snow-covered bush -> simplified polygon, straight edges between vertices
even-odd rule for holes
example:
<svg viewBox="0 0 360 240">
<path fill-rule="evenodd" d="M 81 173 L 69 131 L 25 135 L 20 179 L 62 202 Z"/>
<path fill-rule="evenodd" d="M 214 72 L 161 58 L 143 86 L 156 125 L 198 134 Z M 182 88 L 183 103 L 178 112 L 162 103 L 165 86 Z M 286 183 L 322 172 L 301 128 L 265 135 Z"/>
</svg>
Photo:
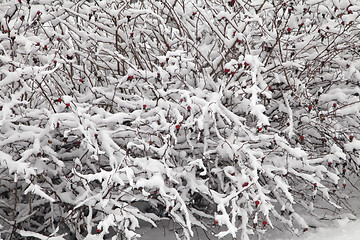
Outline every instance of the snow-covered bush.
<svg viewBox="0 0 360 240">
<path fill-rule="evenodd" d="M 0 184 L 0 213 L 1 237 L 5 239 L 32 237 L 42 239 L 81 239 L 132 238 L 141 237 L 135 231 L 144 221 L 155 225 L 169 218 L 177 224 L 177 238 L 192 238 L 194 227 L 199 227 L 221 238 L 228 235 L 242 239 L 248 239 L 276 227 L 287 229 L 295 234 L 319 225 L 321 220 L 329 220 L 341 216 L 342 208 L 348 208 L 346 191 L 357 188 L 350 179 L 358 180 L 360 137 L 360 3 L 355 0 L 240 1 L 198 0 L 120 1 L 12 0 L 0 4 L 0 105 Z"/>
</svg>

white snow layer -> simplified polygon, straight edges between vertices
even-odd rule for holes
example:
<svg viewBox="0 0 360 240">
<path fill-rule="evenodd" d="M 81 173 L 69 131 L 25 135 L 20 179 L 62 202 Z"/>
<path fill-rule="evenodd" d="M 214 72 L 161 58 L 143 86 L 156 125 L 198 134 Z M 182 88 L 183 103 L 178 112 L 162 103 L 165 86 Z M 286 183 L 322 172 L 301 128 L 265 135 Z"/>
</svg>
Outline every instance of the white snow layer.
<svg viewBox="0 0 360 240">
<path fill-rule="evenodd" d="M 298 237 L 291 237 L 287 234 L 283 234 L 284 238 L 269 235 L 263 236 L 259 239 L 266 240 L 318 240 L 360 240 L 360 220 L 352 221 L 347 218 L 339 220 L 333 225 L 326 228 L 319 228 L 315 230 L 311 229 L 307 232 L 302 234 Z M 163 239 L 170 240 L 175 240 L 176 238 L 172 229 L 168 228 L 171 224 L 162 228 L 143 228 L 142 231 L 143 235 L 139 240 L 148 240 L 152 239 L 163 240 Z M 202 230 L 200 230 L 196 239 L 209 239 L 214 240 L 218 238 L 212 237 L 209 233 L 205 234 Z M 229 238 L 223 238 L 226 239 L 231 239 Z"/>
<path fill-rule="evenodd" d="M 294 238 L 293 240 L 299 239 L 300 240 L 356 240 L 360 239 L 360 220 L 354 221 L 350 221 L 347 219 L 342 219 L 344 220 L 339 220 L 336 227 L 328 228 L 320 228 L 317 230 L 312 232 L 312 231 L 306 234 L 301 238 Z"/>
</svg>

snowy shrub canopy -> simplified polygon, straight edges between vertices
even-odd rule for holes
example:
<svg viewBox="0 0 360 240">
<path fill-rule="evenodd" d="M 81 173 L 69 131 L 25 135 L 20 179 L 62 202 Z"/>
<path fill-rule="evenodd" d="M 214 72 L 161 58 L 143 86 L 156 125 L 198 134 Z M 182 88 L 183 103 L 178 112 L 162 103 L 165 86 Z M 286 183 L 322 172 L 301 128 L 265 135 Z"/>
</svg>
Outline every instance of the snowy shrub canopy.
<svg viewBox="0 0 360 240">
<path fill-rule="evenodd" d="M 332 220 L 349 211 L 346 192 L 351 189 L 359 173 L 360 131 L 360 2 L 355 0 L 298 0 L 290 1 L 236 0 L 224 1 L 214 0 L 104 1 L 30 0 L 2 1 L 0 8 L 0 194 L 0 229 L 2 239 L 18 239 L 29 237 L 40 239 L 97 239 L 138 238 L 137 229 L 146 221 L 154 226 L 169 219 L 178 227 L 178 239 L 190 239 L 194 234 L 194 228 L 201 228 L 219 238 L 230 236 L 245 240 L 275 228 L 283 228 L 295 234 L 318 226 L 321 220 Z"/>
</svg>

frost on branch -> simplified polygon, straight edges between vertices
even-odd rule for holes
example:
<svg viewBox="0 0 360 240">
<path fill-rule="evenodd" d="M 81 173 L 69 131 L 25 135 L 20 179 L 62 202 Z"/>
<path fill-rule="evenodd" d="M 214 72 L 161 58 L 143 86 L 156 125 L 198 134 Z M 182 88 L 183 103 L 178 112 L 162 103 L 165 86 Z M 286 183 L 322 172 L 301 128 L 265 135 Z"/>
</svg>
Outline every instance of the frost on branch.
<svg viewBox="0 0 360 240">
<path fill-rule="evenodd" d="M 352 211 L 346 201 L 359 172 L 360 133 L 359 129 L 360 89 L 359 2 L 346 0 L 300 1 L 189 1 L 12 1 L 0 4 L 0 128 L 1 205 L 0 222 L 2 229 L 1 238 L 8 239 L 31 237 L 41 239 L 79 239 L 140 238 L 138 228 L 147 222 L 154 226 L 169 219 L 175 223 L 178 239 L 195 238 L 197 227 L 220 238 L 228 236 L 243 239 L 250 239 L 276 228 L 286 229 L 295 235 Z"/>
</svg>

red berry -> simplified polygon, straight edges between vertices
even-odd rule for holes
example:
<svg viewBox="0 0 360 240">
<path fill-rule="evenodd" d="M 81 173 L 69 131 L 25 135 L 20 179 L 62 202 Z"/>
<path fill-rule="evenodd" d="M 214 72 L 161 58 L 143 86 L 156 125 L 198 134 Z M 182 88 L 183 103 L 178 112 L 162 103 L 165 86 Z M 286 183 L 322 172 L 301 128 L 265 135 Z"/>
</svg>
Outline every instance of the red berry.
<svg viewBox="0 0 360 240">
<path fill-rule="evenodd" d="M 268 88 L 269 91 L 272 91 L 272 87 L 270 85 Z"/>
<path fill-rule="evenodd" d="M 308 231 L 308 228 L 304 228 L 303 231 L 304 232 Z"/>
<path fill-rule="evenodd" d="M 344 174 L 347 170 L 345 169 L 344 169 L 342 170 Z"/>
<path fill-rule="evenodd" d="M 129 78 L 127 79 L 132 80 L 133 78 L 133 76 L 131 75 L 127 77 Z"/>
<path fill-rule="evenodd" d="M 191 13 L 195 16 L 197 12 L 196 12 Z"/>
<path fill-rule="evenodd" d="M 79 80 L 80 83 L 83 83 L 84 80 L 81 78 Z"/>
<path fill-rule="evenodd" d="M 217 220 L 216 220 L 214 220 L 214 224 L 216 224 L 217 226 L 218 222 Z"/>
<path fill-rule="evenodd" d="M 60 123 L 57 123 L 56 126 L 58 129 L 60 127 Z"/>
<path fill-rule="evenodd" d="M 183 99 L 181 97 L 180 102 L 183 102 Z"/>
<path fill-rule="evenodd" d="M 328 162 L 328 165 L 329 167 L 332 166 L 332 162 Z"/>
<path fill-rule="evenodd" d="M 337 103 L 333 103 L 333 107 L 336 108 L 337 107 Z"/>
<path fill-rule="evenodd" d="M 62 98 L 60 96 L 58 99 L 59 104 L 60 103 L 62 102 Z"/>
<path fill-rule="evenodd" d="M 58 36 L 57 41 L 61 41 L 61 38 L 59 37 Z"/>
<path fill-rule="evenodd" d="M 243 188 L 247 186 L 248 186 L 248 184 L 250 183 L 246 182 L 242 185 Z"/>
<path fill-rule="evenodd" d="M 303 21 L 300 25 L 302 28 L 304 26 L 304 22 Z"/>
<path fill-rule="evenodd" d="M 94 134 L 94 137 L 97 138 L 98 136 L 98 134 Z"/>
<path fill-rule="evenodd" d="M 145 103 L 143 106 L 143 109 L 146 109 L 147 105 Z"/>
<path fill-rule="evenodd" d="M 346 184 L 344 182 L 343 187 L 346 188 Z"/>
<path fill-rule="evenodd" d="M 130 33 L 130 37 L 133 37 L 134 35 L 134 33 Z"/>
<path fill-rule="evenodd" d="M 258 133 L 259 132 L 263 129 L 259 127 L 257 129 Z"/>
<path fill-rule="evenodd" d="M 21 0 L 18 0 L 19 3 L 21 3 Z"/>
<path fill-rule="evenodd" d="M 261 203 L 257 200 L 255 202 L 256 207 L 257 206 Z"/>
<path fill-rule="evenodd" d="M 234 172 L 230 174 L 232 175 L 230 176 L 235 176 L 236 173 Z"/>
<path fill-rule="evenodd" d="M 70 103 L 67 103 L 65 104 L 67 108 L 68 107 L 70 106 Z"/>
<path fill-rule="evenodd" d="M 172 211 L 173 207 L 174 206 L 169 206 L 169 212 Z"/>
<path fill-rule="evenodd" d="M 263 226 L 266 226 L 267 225 L 267 221 L 265 220 L 262 222 Z"/>
<path fill-rule="evenodd" d="M 98 234 L 99 233 L 101 232 L 101 229 L 98 229 L 96 230 Z"/>
<path fill-rule="evenodd" d="M 37 11 L 37 15 L 40 15 L 41 13 L 41 11 Z"/>
<path fill-rule="evenodd" d="M 230 71 L 230 69 L 225 69 L 224 71 L 225 73 L 229 73 Z"/>
<path fill-rule="evenodd" d="M 180 125 L 177 125 L 175 126 L 178 131 L 180 129 Z"/>
<path fill-rule="evenodd" d="M 288 30 L 286 31 L 291 32 L 291 28 L 290 27 L 286 29 Z"/>
<path fill-rule="evenodd" d="M 155 189 L 154 194 L 158 194 L 158 191 L 156 190 Z"/>
<path fill-rule="evenodd" d="M 315 188 L 317 187 L 317 183 L 315 183 L 313 184 Z"/>
<path fill-rule="evenodd" d="M 233 71 L 232 70 L 231 75 L 235 75 L 235 71 Z"/>
<path fill-rule="evenodd" d="M 187 106 L 187 110 L 191 110 L 191 106 Z"/>
<path fill-rule="evenodd" d="M 55 64 L 58 62 L 55 60 L 52 62 Z"/>
<path fill-rule="evenodd" d="M 244 62 L 244 66 L 246 67 L 250 65 L 246 62 Z"/>
<path fill-rule="evenodd" d="M 308 107 L 309 111 L 311 111 L 313 107 L 311 106 L 313 105 L 309 105 Z"/>
<path fill-rule="evenodd" d="M 352 136 L 351 134 L 349 137 L 350 142 L 352 142 L 354 138 L 353 134 Z"/>
<path fill-rule="evenodd" d="M 341 25 L 344 25 L 346 23 L 343 21 L 342 20 Z"/>
<path fill-rule="evenodd" d="M 306 138 L 302 135 L 300 137 L 301 142 L 302 141 Z"/>
<path fill-rule="evenodd" d="M 46 50 L 47 50 L 47 45 L 44 45 L 43 49 Z"/>
<path fill-rule="evenodd" d="M 40 43 L 38 42 L 37 41 L 36 46 L 40 46 Z"/>
</svg>

